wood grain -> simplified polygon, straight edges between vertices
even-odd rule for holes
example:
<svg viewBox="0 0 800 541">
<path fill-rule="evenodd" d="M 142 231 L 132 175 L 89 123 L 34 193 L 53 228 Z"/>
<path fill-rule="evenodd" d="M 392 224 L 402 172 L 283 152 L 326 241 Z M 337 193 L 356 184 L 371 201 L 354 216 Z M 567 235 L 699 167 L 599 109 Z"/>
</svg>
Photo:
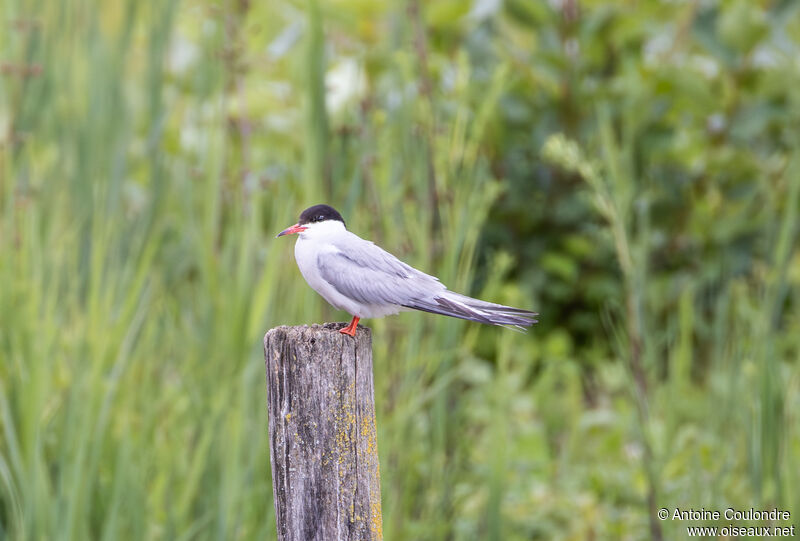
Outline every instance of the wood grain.
<svg viewBox="0 0 800 541">
<path fill-rule="evenodd" d="M 382 523 L 372 367 L 371 330 L 360 325 L 354 338 L 338 333 L 345 324 L 332 324 L 273 328 L 265 335 L 264 342 L 268 395 L 269 431 L 274 500 L 279 541 L 344 540 L 382 540 Z"/>
</svg>

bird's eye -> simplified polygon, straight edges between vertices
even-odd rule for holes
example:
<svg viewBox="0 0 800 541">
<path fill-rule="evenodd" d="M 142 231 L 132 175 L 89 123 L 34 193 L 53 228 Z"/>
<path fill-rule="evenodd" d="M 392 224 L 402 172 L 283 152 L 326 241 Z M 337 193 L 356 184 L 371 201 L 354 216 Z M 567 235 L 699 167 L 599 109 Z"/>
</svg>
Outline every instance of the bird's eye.
<svg viewBox="0 0 800 541">
<path fill-rule="evenodd" d="M 317 216 L 315 221 L 319 222 L 322 221 L 323 221 L 324 217 L 322 215 L 318 215 L 320 216 Z"/>
</svg>

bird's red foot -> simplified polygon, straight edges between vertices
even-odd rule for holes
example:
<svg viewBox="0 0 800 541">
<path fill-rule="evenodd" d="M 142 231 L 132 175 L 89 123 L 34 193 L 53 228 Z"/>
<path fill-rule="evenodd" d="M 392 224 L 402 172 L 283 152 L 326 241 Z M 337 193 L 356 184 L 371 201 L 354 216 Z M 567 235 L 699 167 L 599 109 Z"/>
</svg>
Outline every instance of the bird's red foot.
<svg viewBox="0 0 800 541">
<path fill-rule="evenodd" d="M 350 335 L 348 336 L 354 337 L 356 332 L 358 323 L 360 318 L 354 315 L 349 325 L 339 331 L 340 333 Z"/>
</svg>

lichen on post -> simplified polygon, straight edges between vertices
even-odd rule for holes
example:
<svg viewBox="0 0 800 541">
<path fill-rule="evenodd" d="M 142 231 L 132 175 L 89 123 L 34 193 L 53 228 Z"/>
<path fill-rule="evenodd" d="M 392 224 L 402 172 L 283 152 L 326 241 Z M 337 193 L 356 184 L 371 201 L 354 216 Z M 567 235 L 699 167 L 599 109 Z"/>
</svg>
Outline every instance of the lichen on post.
<svg viewBox="0 0 800 541">
<path fill-rule="evenodd" d="M 269 433 L 276 521 L 279 541 L 344 540 L 382 540 L 382 523 L 372 367 L 371 330 L 360 326 L 354 338 L 338 333 L 344 324 L 332 324 L 273 328 L 264 336 L 268 397 Z"/>
</svg>

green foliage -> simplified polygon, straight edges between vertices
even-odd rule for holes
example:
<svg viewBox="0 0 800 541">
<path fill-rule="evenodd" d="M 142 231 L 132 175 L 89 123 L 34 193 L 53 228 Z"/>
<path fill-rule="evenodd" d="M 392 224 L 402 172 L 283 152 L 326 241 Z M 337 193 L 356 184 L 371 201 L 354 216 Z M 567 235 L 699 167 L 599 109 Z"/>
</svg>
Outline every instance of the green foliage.
<svg viewBox="0 0 800 541">
<path fill-rule="evenodd" d="M 654 521 L 652 507 L 780 507 L 800 516 L 799 330 L 800 78 L 800 6 L 795 2 L 600 2 L 311 0 L 307 2 L 87 1 L 44 3 L 9 1 L 0 16 L 0 539 L 274 539 L 261 336 L 270 326 L 344 319 L 305 285 L 293 263 L 291 241 L 272 238 L 306 206 L 325 201 L 342 211 L 351 230 L 373 239 L 411 264 L 436 274 L 454 290 L 541 311 L 541 323 L 526 335 L 417 313 L 372 322 L 385 533 L 387 539 L 612 539 L 681 538 L 683 524 Z"/>
</svg>

